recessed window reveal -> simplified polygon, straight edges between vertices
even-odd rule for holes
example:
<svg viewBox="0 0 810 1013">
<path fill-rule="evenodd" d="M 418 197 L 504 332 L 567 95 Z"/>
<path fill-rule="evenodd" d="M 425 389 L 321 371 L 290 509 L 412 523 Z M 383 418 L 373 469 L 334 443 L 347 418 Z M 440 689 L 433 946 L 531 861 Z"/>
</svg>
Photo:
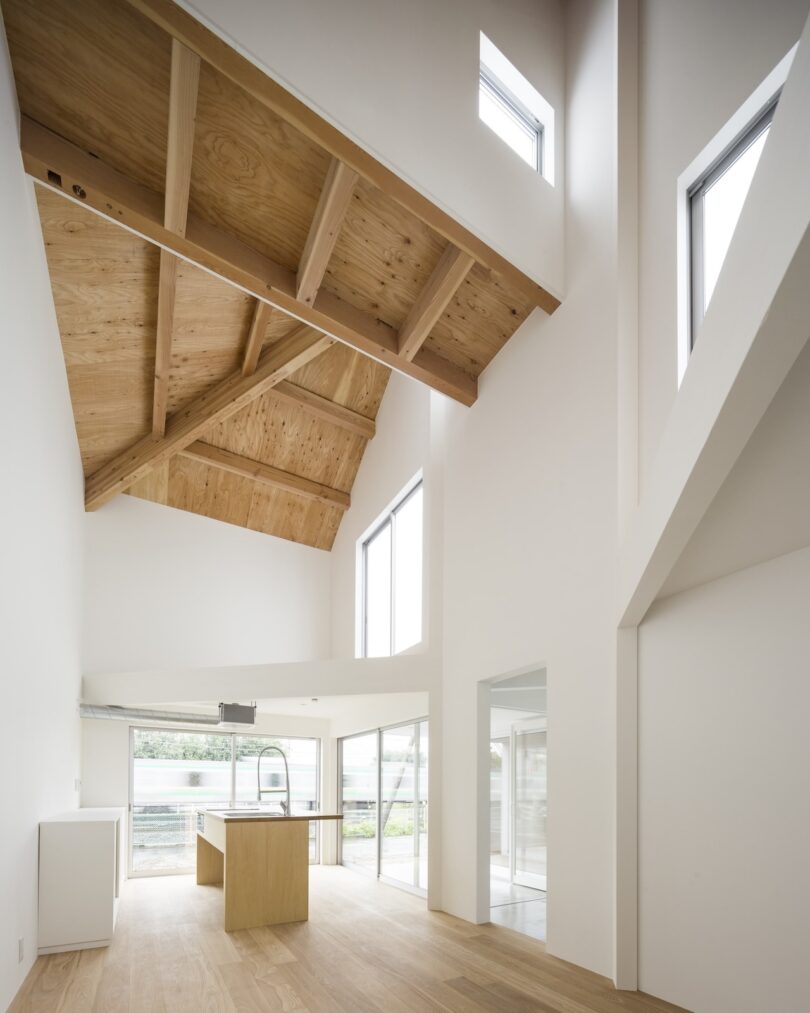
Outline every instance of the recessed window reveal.
<svg viewBox="0 0 810 1013">
<path fill-rule="evenodd" d="M 554 111 L 545 99 L 490 40 L 481 32 L 480 39 L 479 101 L 479 118 L 526 163 L 553 185 L 554 181 Z"/>
</svg>

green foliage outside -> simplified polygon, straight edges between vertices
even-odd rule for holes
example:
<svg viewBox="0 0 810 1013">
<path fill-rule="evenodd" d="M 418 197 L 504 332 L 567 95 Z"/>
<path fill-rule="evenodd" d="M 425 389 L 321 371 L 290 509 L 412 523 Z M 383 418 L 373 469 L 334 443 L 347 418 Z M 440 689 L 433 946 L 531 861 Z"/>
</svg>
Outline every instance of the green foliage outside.
<svg viewBox="0 0 810 1013">
<path fill-rule="evenodd" d="M 147 732 L 138 730 L 134 738 L 134 755 L 136 759 L 153 759 L 191 761 L 226 761 L 230 764 L 231 756 L 231 739 L 229 734 L 179 733 L 175 731 L 151 730 Z M 277 739 L 268 738 L 259 740 L 256 744 L 244 739 L 239 740 L 238 747 L 242 758 L 257 756 L 261 749 L 270 744 L 280 745 Z"/>
<path fill-rule="evenodd" d="M 343 838 L 374 838 L 376 831 L 376 819 L 371 818 L 356 822 L 346 822 L 343 826 Z M 413 820 L 400 817 L 392 817 L 388 821 L 384 829 L 384 837 L 413 836 Z"/>
</svg>

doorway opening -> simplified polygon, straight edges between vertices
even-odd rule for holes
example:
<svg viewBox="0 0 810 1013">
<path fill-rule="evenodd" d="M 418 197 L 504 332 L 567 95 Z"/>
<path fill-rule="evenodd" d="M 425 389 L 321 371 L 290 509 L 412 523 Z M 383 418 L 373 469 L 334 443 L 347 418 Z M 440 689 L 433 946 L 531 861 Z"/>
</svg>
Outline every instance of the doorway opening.
<svg viewBox="0 0 810 1013">
<path fill-rule="evenodd" d="M 547 852 L 546 840 L 547 776 L 546 672 L 539 670 L 515 676 L 490 684 L 490 822 L 489 845 L 490 915 L 492 921 L 541 940 L 546 938 Z"/>
</svg>

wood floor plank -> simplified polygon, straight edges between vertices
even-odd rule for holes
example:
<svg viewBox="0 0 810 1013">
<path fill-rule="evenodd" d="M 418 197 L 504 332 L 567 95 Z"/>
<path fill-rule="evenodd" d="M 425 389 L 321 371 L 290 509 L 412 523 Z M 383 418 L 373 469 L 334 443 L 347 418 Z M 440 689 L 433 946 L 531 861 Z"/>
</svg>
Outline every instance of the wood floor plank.
<svg viewBox="0 0 810 1013">
<path fill-rule="evenodd" d="M 428 912 L 422 899 L 339 867 L 312 867 L 310 921 L 224 933 L 222 887 L 197 886 L 192 876 L 131 880 L 124 885 L 118 928 L 109 948 L 39 957 L 9 1013 L 338 1013 L 637 1013 L 679 1013 L 678 1008 L 639 993 L 617 992 L 609 980 L 548 955 L 541 943 L 496 925 L 473 925 L 442 913 Z"/>
</svg>

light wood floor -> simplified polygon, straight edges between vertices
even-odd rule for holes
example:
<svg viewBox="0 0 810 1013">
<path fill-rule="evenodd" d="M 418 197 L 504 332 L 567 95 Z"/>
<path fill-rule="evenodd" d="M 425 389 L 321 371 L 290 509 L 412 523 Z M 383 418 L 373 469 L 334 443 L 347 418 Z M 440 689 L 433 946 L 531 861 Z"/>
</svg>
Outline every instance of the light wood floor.
<svg viewBox="0 0 810 1013">
<path fill-rule="evenodd" d="M 545 954 L 543 944 L 495 925 L 475 926 L 447 915 L 427 912 L 421 899 L 339 867 L 312 867 L 310 921 L 303 923 L 225 933 L 222 928 L 222 888 L 196 885 L 191 876 L 131 880 L 125 885 L 118 927 L 111 947 L 39 958 L 9 1013 L 120 1013 L 219 1013 L 223 1011 L 309 1011 L 313 1013 L 402 1013 L 406 1011 L 451 1011 L 457 1013 L 552 1011 L 572 1013 L 595 1011 L 676 1011 L 676 1007 L 645 996 L 614 991 L 610 982 Z"/>
</svg>

